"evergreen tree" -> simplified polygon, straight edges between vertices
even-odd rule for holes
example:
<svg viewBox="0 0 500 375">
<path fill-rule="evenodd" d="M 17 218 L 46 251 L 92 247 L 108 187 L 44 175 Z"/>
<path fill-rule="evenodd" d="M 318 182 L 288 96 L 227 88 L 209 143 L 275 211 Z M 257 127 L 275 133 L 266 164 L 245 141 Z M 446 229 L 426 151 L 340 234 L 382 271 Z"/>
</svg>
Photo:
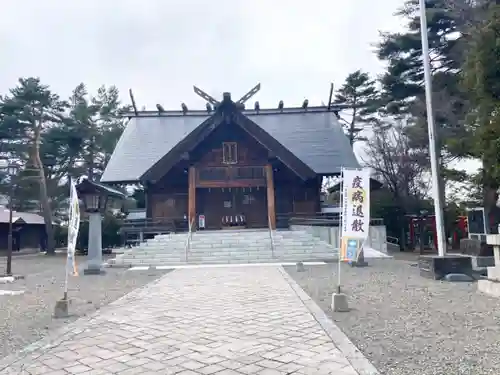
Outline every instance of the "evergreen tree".
<svg viewBox="0 0 500 375">
<path fill-rule="evenodd" d="M 465 118 L 467 111 L 467 97 L 460 84 L 460 72 L 463 59 L 463 27 L 454 13 L 450 12 L 447 0 L 427 0 L 426 5 L 431 68 L 433 83 L 433 102 L 434 116 L 437 127 L 438 144 L 443 159 L 443 166 L 455 158 L 471 156 L 468 129 L 465 125 Z M 378 57 L 388 63 L 388 68 L 381 78 L 382 98 L 387 110 L 390 114 L 403 116 L 412 115 L 416 120 L 409 132 L 413 146 L 422 149 L 428 149 L 428 139 L 425 100 L 420 27 L 419 0 L 408 0 L 403 8 L 397 14 L 407 21 L 407 29 L 405 33 L 383 34 L 378 47 Z"/>
<path fill-rule="evenodd" d="M 361 136 L 361 133 L 365 127 L 373 124 L 374 120 L 373 116 L 377 109 L 377 91 L 374 80 L 366 73 L 357 70 L 347 76 L 346 80 L 337 92 L 334 99 L 333 103 L 338 104 L 345 104 L 352 108 L 349 114 L 350 120 L 343 119 L 345 131 L 349 139 L 351 146 L 357 141 L 366 140 L 366 138 Z"/>
<path fill-rule="evenodd" d="M 492 217 L 493 224 L 490 229 L 496 232 L 496 226 L 500 220 L 500 213 L 496 206 L 497 198 L 497 191 L 500 186 L 500 87 L 499 79 L 500 75 L 500 45 L 499 41 L 500 29 L 500 5 L 492 4 L 485 8 L 480 9 L 485 17 L 471 25 L 467 38 L 468 53 L 463 66 L 463 82 L 469 93 L 470 105 L 471 109 L 467 123 L 473 135 L 474 145 L 471 152 L 482 161 L 482 170 L 480 176 L 480 181 L 483 187 L 483 198 L 485 209 Z"/>
<path fill-rule="evenodd" d="M 41 150 L 43 142 L 43 137 L 49 129 L 62 121 L 66 104 L 60 100 L 59 96 L 51 92 L 48 86 L 41 83 L 39 78 L 19 78 L 18 85 L 10 91 L 9 95 L 3 97 L 0 103 L 0 111 L 2 115 L 2 121 L 3 133 L 8 134 L 8 142 L 13 147 L 11 157 L 20 161 L 27 170 L 35 170 L 39 188 L 39 197 L 46 228 L 47 238 L 47 253 L 51 254 L 55 253 L 55 247 L 53 229 L 53 217 L 46 175 L 46 168 L 44 164 Z"/>
</svg>

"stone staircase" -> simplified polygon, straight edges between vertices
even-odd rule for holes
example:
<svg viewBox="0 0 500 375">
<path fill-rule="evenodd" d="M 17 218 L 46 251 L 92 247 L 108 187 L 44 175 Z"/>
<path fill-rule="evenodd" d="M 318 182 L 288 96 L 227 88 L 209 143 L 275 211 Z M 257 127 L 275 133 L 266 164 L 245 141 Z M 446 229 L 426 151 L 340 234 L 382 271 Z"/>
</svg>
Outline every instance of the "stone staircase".
<svg viewBox="0 0 500 375">
<path fill-rule="evenodd" d="M 152 239 L 119 255 L 114 259 L 109 260 L 108 265 L 113 266 L 133 267 L 138 266 L 174 266 L 190 264 L 227 264 L 285 262 L 328 261 L 337 259 L 338 251 L 328 244 L 304 231 L 279 230 L 273 232 L 273 248 L 268 230 L 221 230 L 219 231 L 200 231 L 192 234 L 189 249 L 186 255 L 186 249 L 188 234 L 186 233 L 159 235 Z"/>
</svg>

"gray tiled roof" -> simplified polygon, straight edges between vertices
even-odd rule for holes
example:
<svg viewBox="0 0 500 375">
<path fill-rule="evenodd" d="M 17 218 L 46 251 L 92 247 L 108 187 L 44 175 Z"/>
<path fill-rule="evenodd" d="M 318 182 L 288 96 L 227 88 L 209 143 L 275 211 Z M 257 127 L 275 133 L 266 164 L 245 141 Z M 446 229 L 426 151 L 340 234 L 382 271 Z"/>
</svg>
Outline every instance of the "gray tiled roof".
<svg viewBox="0 0 500 375">
<path fill-rule="evenodd" d="M 174 117 L 159 116 L 151 117 L 133 117 L 128 123 L 112 155 L 100 180 L 102 182 L 138 181 L 145 172 L 158 161 L 178 143 L 205 120 L 209 117 L 207 116 L 181 116 Z"/>
<path fill-rule="evenodd" d="M 27 224 L 36 224 L 40 225 L 44 224 L 44 218 L 40 215 L 34 213 L 13 211 L 13 222 L 19 221 L 19 219 L 23 220 Z M 9 209 L 0 209 L 0 223 L 9 223 Z"/>
<path fill-rule="evenodd" d="M 324 112 L 281 113 L 258 115 L 249 115 L 248 117 L 257 124 L 318 174 L 340 173 L 341 167 L 349 167 L 358 168 L 359 164 L 341 127 L 334 113 L 325 111 Z"/>
<path fill-rule="evenodd" d="M 339 122 L 333 112 L 315 110 L 310 112 L 298 111 L 287 113 L 281 113 L 274 111 L 257 114 L 253 111 L 244 112 L 248 117 L 295 155 L 318 174 L 339 173 L 341 167 L 360 167 Z M 160 116 L 132 117 L 117 145 L 102 177 L 100 182 L 137 181 L 153 165 L 208 117 L 202 114 L 194 116 Z"/>
</svg>

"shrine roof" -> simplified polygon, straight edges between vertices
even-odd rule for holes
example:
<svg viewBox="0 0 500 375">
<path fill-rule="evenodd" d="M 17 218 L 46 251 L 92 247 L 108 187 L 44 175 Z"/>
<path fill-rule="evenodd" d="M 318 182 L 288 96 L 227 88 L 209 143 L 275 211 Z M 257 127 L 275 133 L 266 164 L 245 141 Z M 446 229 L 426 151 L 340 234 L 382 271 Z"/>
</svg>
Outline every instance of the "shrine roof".
<svg viewBox="0 0 500 375">
<path fill-rule="evenodd" d="M 339 173 L 342 167 L 359 167 L 358 162 L 337 118 L 336 114 L 325 107 L 310 107 L 306 109 L 301 108 L 248 110 L 241 110 L 242 114 L 252 121 L 287 149 L 318 175 L 329 175 Z M 167 111 L 159 113 L 155 111 L 145 111 L 127 115 L 130 119 L 113 153 L 101 178 L 101 182 L 139 182 L 144 174 L 178 144 L 214 114 L 203 111 L 190 111 L 185 113 L 181 111 Z"/>
</svg>

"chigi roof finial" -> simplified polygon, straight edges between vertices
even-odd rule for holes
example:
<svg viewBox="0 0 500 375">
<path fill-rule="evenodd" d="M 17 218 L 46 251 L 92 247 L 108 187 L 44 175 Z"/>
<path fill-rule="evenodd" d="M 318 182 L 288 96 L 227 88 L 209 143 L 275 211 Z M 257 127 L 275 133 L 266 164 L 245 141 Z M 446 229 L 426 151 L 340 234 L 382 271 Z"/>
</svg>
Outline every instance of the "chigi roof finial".
<svg viewBox="0 0 500 375">
<path fill-rule="evenodd" d="M 194 92 L 203 99 L 214 106 L 214 107 L 218 105 L 219 103 L 218 101 L 204 91 L 195 86 L 193 86 Z"/>
<path fill-rule="evenodd" d="M 239 99 L 236 103 L 239 104 L 243 104 L 251 98 L 259 91 L 260 91 L 261 86 L 259 82 L 256 86 L 255 86 Z"/>
</svg>

